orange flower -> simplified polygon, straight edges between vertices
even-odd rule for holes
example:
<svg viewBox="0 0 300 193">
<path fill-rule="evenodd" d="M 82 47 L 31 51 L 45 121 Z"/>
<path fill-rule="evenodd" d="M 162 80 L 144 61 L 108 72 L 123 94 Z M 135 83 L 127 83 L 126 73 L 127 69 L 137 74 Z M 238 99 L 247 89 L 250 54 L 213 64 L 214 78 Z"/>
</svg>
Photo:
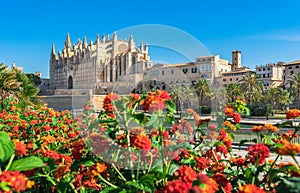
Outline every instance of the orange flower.
<svg viewBox="0 0 300 193">
<path fill-rule="evenodd" d="M 86 175 L 86 177 L 90 179 L 98 175 L 106 170 L 107 168 L 105 164 L 97 163 L 96 164 L 88 168 L 88 169 L 85 175 Z"/>
<path fill-rule="evenodd" d="M 27 150 L 26 145 L 22 142 L 21 142 L 18 140 L 13 140 L 13 141 L 15 145 L 15 151 L 16 155 L 21 156 L 26 156 L 27 154 Z"/>
<path fill-rule="evenodd" d="M 46 136 L 42 138 L 44 142 L 48 144 L 49 142 L 50 144 L 55 142 L 56 141 L 55 137 L 54 137 L 50 135 L 49 135 L 47 136 Z"/>
<path fill-rule="evenodd" d="M 265 127 L 261 126 L 253 126 L 251 130 L 253 132 L 259 132 L 265 130 Z"/>
<path fill-rule="evenodd" d="M 225 111 L 225 115 L 228 116 L 232 116 L 234 112 L 234 109 L 231 107 L 226 107 Z"/>
<path fill-rule="evenodd" d="M 219 190 L 217 182 L 213 180 L 214 179 L 208 177 L 207 175 L 203 174 L 199 174 L 197 175 L 197 179 L 200 183 L 200 186 L 202 186 L 202 184 L 205 184 L 205 188 L 204 186 L 203 191 L 205 193 L 213 193 Z"/>
<path fill-rule="evenodd" d="M 300 116 L 300 111 L 297 109 L 293 109 L 289 110 L 286 114 L 286 117 L 287 119 L 296 118 Z"/>
<path fill-rule="evenodd" d="M 61 165 L 63 166 L 59 166 L 53 174 L 53 177 L 56 178 L 61 179 L 66 173 L 71 171 L 70 168 L 70 166 L 68 165 Z"/>
<path fill-rule="evenodd" d="M 273 132 L 277 132 L 278 130 L 278 128 L 277 127 L 270 124 L 265 124 L 264 127 L 268 130 Z"/>
<path fill-rule="evenodd" d="M 237 193 L 265 193 L 265 191 L 253 184 L 246 184 L 248 185 L 240 186 L 239 188 L 239 192 Z"/>
<path fill-rule="evenodd" d="M 280 148 L 278 148 L 278 153 L 281 155 L 289 155 L 294 156 L 298 154 L 299 152 L 300 154 L 300 145 L 299 143 L 295 143 L 291 144 L 286 140 L 282 140 L 283 144 L 282 142 L 283 146 Z"/>
<path fill-rule="evenodd" d="M 227 127 L 231 130 L 236 131 L 236 129 L 235 125 L 233 125 L 230 121 L 226 121 L 222 124 L 225 124 L 223 125 Z"/>
</svg>

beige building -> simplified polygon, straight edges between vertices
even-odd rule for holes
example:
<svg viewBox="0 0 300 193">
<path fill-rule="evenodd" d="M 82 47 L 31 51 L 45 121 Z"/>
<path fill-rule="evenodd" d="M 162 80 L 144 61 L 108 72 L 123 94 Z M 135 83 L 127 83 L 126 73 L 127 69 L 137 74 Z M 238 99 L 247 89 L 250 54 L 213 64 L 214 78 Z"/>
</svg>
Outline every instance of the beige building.
<svg viewBox="0 0 300 193">
<path fill-rule="evenodd" d="M 243 79 L 246 75 L 246 74 L 250 72 L 255 73 L 255 71 L 251 71 L 250 68 L 246 67 L 241 67 L 238 69 L 235 70 L 237 71 L 233 71 L 222 73 L 222 77 L 221 77 L 219 82 L 224 86 L 226 86 L 230 83 L 236 83 Z"/>
<path fill-rule="evenodd" d="M 219 55 L 213 56 L 204 56 L 196 58 L 195 62 L 182 63 L 178 64 L 157 64 L 150 68 L 144 72 L 143 80 L 144 84 L 150 81 L 159 82 L 163 83 L 167 85 L 182 84 L 190 84 L 202 78 L 207 80 L 212 83 L 216 77 L 220 76 L 222 72 L 226 72 L 231 70 L 231 67 L 227 60 L 221 59 Z M 155 86 L 157 85 L 152 85 Z"/>
<path fill-rule="evenodd" d="M 67 36 L 63 50 L 56 53 L 54 45 L 52 47 L 52 51 L 50 55 L 50 89 L 88 89 L 97 90 L 102 89 L 111 90 L 112 83 L 119 81 L 117 80 L 131 79 L 140 79 L 136 81 L 142 80 L 143 71 L 152 66 L 151 65 L 150 57 L 148 53 L 148 45 L 143 45 L 142 42 L 138 48 L 136 45 L 131 35 L 129 41 L 118 39 L 116 31 L 111 39 L 103 34 L 101 41 L 98 35 L 94 44 L 91 40 L 89 45 L 85 36 L 82 43 L 80 40 L 76 44 L 72 45 L 69 34 Z"/>
<path fill-rule="evenodd" d="M 300 60 L 298 60 L 285 64 L 284 65 L 284 82 L 285 88 L 289 88 L 290 87 L 289 82 L 288 82 L 293 75 L 298 74 L 300 73 Z"/>
<path fill-rule="evenodd" d="M 269 86 L 276 87 L 282 85 L 283 85 L 284 71 L 284 64 L 283 62 L 279 62 L 277 63 L 271 63 L 264 65 L 256 66 L 256 73 L 261 80 L 263 81 L 265 89 L 266 88 L 271 87 Z"/>
<path fill-rule="evenodd" d="M 149 87 L 150 89 L 155 88 L 166 89 L 173 85 L 178 84 L 189 85 L 200 79 L 205 79 L 212 83 L 216 78 L 220 77 L 222 72 L 226 72 L 231 70 L 231 66 L 226 59 L 221 59 L 219 55 L 212 56 L 203 56 L 196 58 L 195 62 L 182 63 L 176 64 L 157 64 L 150 68 L 145 71 L 143 75 L 143 79 L 139 86 L 138 90 L 141 90 L 146 87 Z"/>
</svg>

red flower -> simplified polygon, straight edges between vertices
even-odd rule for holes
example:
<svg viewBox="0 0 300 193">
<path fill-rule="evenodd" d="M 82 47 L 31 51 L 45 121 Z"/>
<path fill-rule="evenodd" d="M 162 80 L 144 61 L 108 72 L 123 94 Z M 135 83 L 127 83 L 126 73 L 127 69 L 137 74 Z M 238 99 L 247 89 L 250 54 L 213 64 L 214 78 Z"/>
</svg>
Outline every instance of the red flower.
<svg viewBox="0 0 300 193">
<path fill-rule="evenodd" d="M 170 96 L 166 91 L 162 90 L 156 90 L 156 94 L 162 99 L 167 100 L 171 100 L 171 97 Z"/>
<path fill-rule="evenodd" d="M 150 150 L 152 146 L 151 140 L 150 140 L 148 136 L 140 134 L 136 135 L 130 139 L 131 145 L 135 147 L 140 150 Z"/>
<path fill-rule="evenodd" d="M 0 182 L 7 182 L 7 185 L 12 189 L 10 190 L 18 192 L 25 191 L 27 187 L 27 181 L 28 181 L 27 177 L 22 174 L 21 175 L 19 171 L 3 171 L 0 175 Z"/>
<path fill-rule="evenodd" d="M 209 166 L 210 165 L 210 161 L 208 160 L 204 157 L 197 157 L 193 158 L 196 160 L 196 165 L 199 170 L 203 170 Z"/>
<path fill-rule="evenodd" d="M 27 154 L 27 150 L 26 145 L 22 142 L 21 142 L 18 140 L 14 140 L 15 148 L 15 152 L 17 156 L 26 156 Z"/>
<path fill-rule="evenodd" d="M 151 112 L 161 110 L 165 108 L 166 108 L 165 100 L 171 100 L 171 98 L 169 94 L 165 91 L 159 90 L 154 91 L 156 92 L 150 92 L 146 98 L 143 102 L 143 110 Z"/>
<path fill-rule="evenodd" d="M 137 101 L 140 100 L 140 96 L 139 95 L 135 93 L 131 93 L 130 96 L 130 97 L 133 101 Z"/>
<path fill-rule="evenodd" d="M 214 193 L 219 190 L 218 185 L 213 179 L 208 177 L 207 175 L 203 174 L 199 174 L 197 175 L 197 179 L 200 183 L 200 186 L 203 187 L 203 192 L 208 193 Z M 204 183 L 204 188 L 203 186 Z"/>
<path fill-rule="evenodd" d="M 241 158 L 237 158 L 233 160 L 234 164 L 238 165 L 236 166 L 241 166 L 245 165 L 245 160 L 247 159 L 243 158 L 239 157 Z"/>
<path fill-rule="evenodd" d="M 224 154 L 225 156 L 228 152 L 227 146 L 226 148 L 224 145 L 223 145 L 217 145 L 216 150 L 216 152 L 220 152 Z"/>
<path fill-rule="evenodd" d="M 30 123 L 32 125 L 34 125 L 38 123 L 38 120 L 31 120 Z"/>
<path fill-rule="evenodd" d="M 112 113 L 114 110 L 114 108 L 112 104 L 112 101 L 118 100 L 120 97 L 119 95 L 112 93 L 110 94 L 108 94 L 104 99 L 103 103 L 103 107 L 108 114 L 109 116 L 113 117 L 112 114 L 114 113 Z"/>
<path fill-rule="evenodd" d="M 289 110 L 286 114 L 286 119 L 296 118 L 300 116 L 300 111 L 297 109 L 293 109 Z"/>
<path fill-rule="evenodd" d="M 266 158 L 270 156 L 270 151 L 268 147 L 266 145 L 262 144 L 254 144 L 256 145 L 249 146 L 247 149 L 248 153 L 248 157 L 247 157 L 249 161 L 253 164 L 255 164 L 257 159 L 258 159 L 258 164 L 260 165 L 264 163 L 266 159 Z"/>
<path fill-rule="evenodd" d="M 180 166 L 180 167 L 176 172 L 175 170 L 174 176 L 178 177 L 181 181 L 189 183 L 194 182 L 192 181 L 196 178 L 197 174 L 193 169 L 188 166 L 184 165 L 185 166 Z"/>
<path fill-rule="evenodd" d="M 45 154 L 44 152 L 44 157 L 48 157 L 54 159 L 59 159 L 60 157 L 60 156 L 56 151 L 52 150 L 46 150 Z"/>
<path fill-rule="evenodd" d="M 191 187 L 191 183 L 187 183 L 180 180 L 173 180 L 175 181 L 167 182 L 166 184 L 162 191 L 162 193 L 187 193 L 187 190 Z"/>
<path fill-rule="evenodd" d="M 217 173 L 213 175 L 213 179 L 223 188 L 226 193 L 231 193 L 232 189 L 232 185 L 231 184 L 226 177 L 226 175 L 225 174 Z"/>
<path fill-rule="evenodd" d="M 43 128 L 46 132 L 51 130 L 51 127 L 48 125 L 44 125 Z"/>
<path fill-rule="evenodd" d="M 232 115 L 233 119 L 235 123 L 240 123 L 241 119 L 241 115 L 238 113 L 234 112 Z"/>
</svg>

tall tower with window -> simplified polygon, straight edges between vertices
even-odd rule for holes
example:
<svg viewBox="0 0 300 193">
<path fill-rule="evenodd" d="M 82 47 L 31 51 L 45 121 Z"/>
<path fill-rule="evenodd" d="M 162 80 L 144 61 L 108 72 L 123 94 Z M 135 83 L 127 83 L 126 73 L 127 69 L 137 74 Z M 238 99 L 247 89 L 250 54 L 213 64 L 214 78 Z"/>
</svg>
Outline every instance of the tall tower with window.
<svg viewBox="0 0 300 193">
<path fill-rule="evenodd" d="M 232 51 L 232 69 L 230 70 L 235 71 L 237 70 L 237 69 L 241 67 L 241 51 L 237 50 L 233 50 L 235 51 Z"/>
</svg>

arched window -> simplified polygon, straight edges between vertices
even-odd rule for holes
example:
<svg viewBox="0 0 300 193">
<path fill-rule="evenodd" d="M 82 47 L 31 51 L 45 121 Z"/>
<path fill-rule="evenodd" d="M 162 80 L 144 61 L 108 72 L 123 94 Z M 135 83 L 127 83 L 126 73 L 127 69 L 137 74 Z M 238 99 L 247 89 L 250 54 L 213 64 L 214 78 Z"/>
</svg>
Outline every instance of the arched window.
<svg viewBox="0 0 300 193">
<path fill-rule="evenodd" d="M 68 89 L 73 89 L 73 81 L 72 76 L 69 76 L 68 83 Z"/>
</svg>

